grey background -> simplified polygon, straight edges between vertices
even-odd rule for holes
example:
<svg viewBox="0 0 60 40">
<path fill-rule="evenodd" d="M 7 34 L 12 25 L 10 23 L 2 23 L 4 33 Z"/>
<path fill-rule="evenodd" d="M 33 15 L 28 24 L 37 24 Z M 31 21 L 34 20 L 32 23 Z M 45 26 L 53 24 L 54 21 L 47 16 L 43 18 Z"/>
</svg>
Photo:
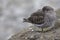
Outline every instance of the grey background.
<svg viewBox="0 0 60 40">
<path fill-rule="evenodd" d="M 56 10 L 58 10 L 60 7 L 60 0 L 0 0 L 0 40 L 8 40 L 9 37 L 14 34 L 18 32 L 19 32 L 25 28 L 29 27 L 31 24 L 27 23 L 23 23 L 23 18 L 25 18 L 26 16 L 26 18 L 31 15 L 31 13 L 35 12 L 37 10 L 42 8 L 43 6 L 48 5 L 52 7 Z"/>
</svg>

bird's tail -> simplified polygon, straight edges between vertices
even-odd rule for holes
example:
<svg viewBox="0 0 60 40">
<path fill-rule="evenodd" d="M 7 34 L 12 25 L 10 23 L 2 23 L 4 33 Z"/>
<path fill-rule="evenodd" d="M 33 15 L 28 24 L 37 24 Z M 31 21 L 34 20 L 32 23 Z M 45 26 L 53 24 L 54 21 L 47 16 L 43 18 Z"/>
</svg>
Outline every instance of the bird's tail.
<svg viewBox="0 0 60 40">
<path fill-rule="evenodd" d="M 24 18 L 23 21 L 24 22 L 28 22 L 28 19 Z"/>
</svg>

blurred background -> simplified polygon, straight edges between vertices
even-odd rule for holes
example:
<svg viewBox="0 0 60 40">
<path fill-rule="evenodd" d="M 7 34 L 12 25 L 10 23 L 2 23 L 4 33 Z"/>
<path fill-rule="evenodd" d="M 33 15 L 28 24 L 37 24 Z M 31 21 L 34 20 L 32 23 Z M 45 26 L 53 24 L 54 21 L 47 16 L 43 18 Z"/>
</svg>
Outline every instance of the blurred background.
<svg viewBox="0 0 60 40">
<path fill-rule="evenodd" d="M 57 13 L 58 16 L 60 16 L 60 12 L 59 14 L 60 10 L 60 0 L 0 0 L 0 40 L 8 40 L 9 37 L 15 33 L 19 32 L 25 28 L 27 28 L 31 25 L 28 23 L 23 23 L 23 18 L 25 18 L 26 16 L 26 18 L 30 15 L 32 15 L 30 14 L 38 10 L 39 8 L 40 10 L 43 6 L 47 5 L 53 7 Z"/>
</svg>

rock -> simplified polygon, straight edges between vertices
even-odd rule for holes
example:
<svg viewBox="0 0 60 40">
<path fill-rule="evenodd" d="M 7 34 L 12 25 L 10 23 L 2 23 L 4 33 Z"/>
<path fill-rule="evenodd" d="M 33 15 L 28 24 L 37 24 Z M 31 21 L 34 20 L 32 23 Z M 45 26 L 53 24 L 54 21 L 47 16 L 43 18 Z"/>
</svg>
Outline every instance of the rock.
<svg viewBox="0 0 60 40">
<path fill-rule="evenodd" d="M 60 24 L 59 21 L 56 22 L 55 27 L 53 29 L 50 29 L 50 31 L 48 31 L 46 30 L 45 32 L 42 32 L 42 30 L 37 30 L 38 28 L 36 28 L 36 30 L 34 30 L 34 27 L 33 28 L 32 27 L 30 29 L 27 29 L 12 36 L 11 38 L 9 38 L 8 40 L 60 40 Z M 36 30 L 37 30 L 37 31 Z M 43 31 L 44 31 L 44 30 Z"/>
</svg>

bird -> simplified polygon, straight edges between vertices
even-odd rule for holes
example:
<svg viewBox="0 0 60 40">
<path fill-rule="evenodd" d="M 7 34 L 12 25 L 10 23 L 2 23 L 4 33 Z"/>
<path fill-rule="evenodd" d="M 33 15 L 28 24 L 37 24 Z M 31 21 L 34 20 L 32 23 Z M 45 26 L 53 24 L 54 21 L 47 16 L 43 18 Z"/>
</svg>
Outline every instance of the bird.
<svg viewBox="0 0 60 40">
<path fill-rule="evenodd" d="M 43 8 L 36 11 L 37 12 L 32 13 L 30 17 L 26 19 L 27 18 L 24 18 L 24 22 L 28 22 L 33 24 L 38 27 L 42 28 L 49 27 L 53 27 L 55 23 L 56 19 L 56 13 L 52 7 L 48 6 L 44 6 Z"/>
</svg>

